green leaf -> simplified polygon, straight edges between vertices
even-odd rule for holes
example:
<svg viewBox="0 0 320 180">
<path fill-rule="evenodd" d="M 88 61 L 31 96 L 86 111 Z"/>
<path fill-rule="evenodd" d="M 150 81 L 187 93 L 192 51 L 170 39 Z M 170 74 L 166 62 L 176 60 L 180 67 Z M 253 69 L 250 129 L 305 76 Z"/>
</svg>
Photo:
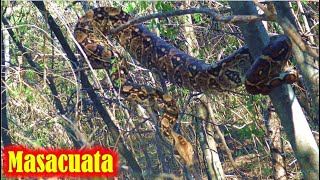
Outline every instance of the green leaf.
<svg viewBox="0 0 320 180">
<path fill-rule="evenodd" d="M 172 3 L 168 2 L 157 1 L 156 5 L 155 6 L 158 11 L 161 12 L 169 11 L 174 9 L 171 5 L 171 4 Z"/>
<path fill-rule="evenodd" d="M 200 14 L 196 13 L 198 14 L 194 14 L 194 18 L 196 23 L 201 23 L 202 21 L 202 16 L 204 15 Z"/>
<path fill-rule="evenodd" d="M 110 69 L 109 70 L 109 74 L 111 75 L 117 71 L 118 70 L 114 67 Z"/>
<path fill-rule="evenodd" d="M 141 10 L 146 10 L 147 8 L 147 2 L 145 1 L 140 1 L 140 4 Z"/>
<path fill-rule="evenodd" d="M 118 59 L 111 59 L 111 64 L 115 64 L 115 63 L 119 62 Z"/>
<path fill-rule="evenodd" d="M 122 87 L 122 82 L 118 79 L 114 81 L 114 85 L 119 88 L 121 85 Z"/>
<path fill-rule="evenodd" d="M 174 9 L 171 5 L 171 3 L 167 2 L 166 2 L 162 4 L 163 11 L 169 11 Z"/>
<path fill-rule="evenodd" d="M 160 32 L 162 28 L 161 29 L 160 23 L 156 23 L 156 26 L 159 30 Z"/>
<path fill-rule="evenodd" d="M 131 13 L 133 13 L 136 7 L 136 6 L 135 2 L 131 2 L 129 3 L 128 3 L 124 11 L 130 14 Z"/>
<path fill-rule="evenodd" d="M 157 1 L 156 5 L 155 3 L 155 8 L 159 11 L 161 11 L 162 7 L 161 3 L 162 5 L 162 2 L 161 1 Z"/>
<path fill-rule="evenodd" d="M 177 88 L 173 85 L 172 84 L 169 88 L 169 92 L 170 90 L 171 92 L 175 90 Z"/>
</svg>

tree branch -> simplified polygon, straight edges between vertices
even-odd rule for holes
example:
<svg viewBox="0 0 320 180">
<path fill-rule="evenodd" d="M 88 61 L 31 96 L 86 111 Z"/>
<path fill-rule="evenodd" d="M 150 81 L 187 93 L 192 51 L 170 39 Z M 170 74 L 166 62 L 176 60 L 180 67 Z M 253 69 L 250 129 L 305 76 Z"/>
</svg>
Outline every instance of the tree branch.
<svg viewBox="0 0 320 180">
<path fill-rule="evenodd" d="M 9 24 L 6 19 L 2 16 L 2 20 L 3 24 L 7 27 L 7 30 L 10 35 L 10 36 L 15 44 L 22 53 L 25 58 L 30 66 L 36 71 L 39 76 L 39 77 L 44 78 L 42 70 L 32 59 L 32 57 L 28 51 L 24 48 L 22 44 L 16 37 Z M 62 115 L 66 113 L 66 112 L 62 104 L 62 103 L 58 97 L 58 92 L 55 85 L 53 78 L 54 77 L 47 76 L 47 82 L 53 96 L 55 105 L 59 113 L 63 114 Z M 68 126 L 64 126 L 70 139 L 71 139 L 75 147 L 81 147 L 82 142 L 81 142 L 77 139 L 75 134 L 72 129 Z"/>
<path fill-rule="evenodd" d="M 8 118 L 7 114 L 7 107 L 8 103 L 7 98 L 7 88 L 5 85 L 7 78 L 6 62 L 8 61 L 9 43 L 9 35 L 3 31 L 1 31 L 1 131 L 3 146 L 8 146 L 12 144 L 11 138 L 9 134 Z"/>
<path fill-rule="evenodd" d="M 284 15 L 285 13 L 292 12 L 285 9 L 284 6 L 289 3 L 281 2 L 276 2 L 275 4 L 277 11 L 278 16 L 280 16 L 278 19 L 279 23 L 282 27 L 285 33 L 289 35 L 293 42 L 293 53 L 295 56 L 297 65 L 303 77 L 303 83 L 311 97 L 311 104 L 312 110 L 314 114 L 310 115 L 314 120 L 315 125 L 319 126 L 319 68 L 315 65 L 314 61 L 319 59 L 319 54 L 317 53 L 302 41 L 301 37 L 297 30 L 295 22 L 292 13 Z M 305 51 L 301 48 L 306 47 Z M 317 59 L 314 59 L 309 56 L 311 56 Z"/>
<path fill-rule="evenodd" d="M 275 14 L 271 12 L 260 3 L 256 0 L 252 1 L 261 9 L 263 10 L 266 15 L 267 16 L 272 18 L 273 19 L 277 19 L 277 22 L 280 24 L 284 31 L 299 47 L 302 51 L 308 53 L 308 54 L 316 59 L 319 59 L 319 54 L 313 49 L 304 43 L 299 33 L 293 24 L 291 24 L 288 18 L 289 17 L 282 16 L 285 14 L 282 12 L 279 13 L 278 18 L 276 18 L 276 14 Z M 290 20 L 294 22 L 293 18 L 289 18 L 292 19 Z M 289 13 L 290 11 L 286 12 Z"/>
<path fill-rule="evenodd" d="M 280 24 L 284 31 L 295 43 L 303 52 L 307 53 L 311 56 L 317 60 L 319 60 L 319 54 L 313 49 L 309 47 L 311 46 L 306 45 L 303 41 L 300 35 L 297 31 L 296 29 L 290 22 L 286 17 L 282 17 L 284 18 L 278 18 L 278 23 Z"/>
<path fill-rule="evenodd" d="M 132 25 L 144 22 L 151 19 L 168 17 L 175 16 L 179 16 L 189 14 L 194 14 L 199 13 L 206 14 L 211 17 L 213 21 L 222 21 L 227 23 L 246 22 L 250 22 L 263 21 L 261 20 L 268 21 L 274 21 L 277 19 L 273 19 L 264 15 L 247 15 L 227 16 L 223 16 L 215 12 L 214 10 L 206 8 L 190 8 L 192 9 L 179 10 L 175 10 L 166 12 L 151 14 L 146 16 L 135 18 L 130 20 L 126 23 L 114 29 L 109 30 L 108 34 L 114 34 Z"/>
</svg>

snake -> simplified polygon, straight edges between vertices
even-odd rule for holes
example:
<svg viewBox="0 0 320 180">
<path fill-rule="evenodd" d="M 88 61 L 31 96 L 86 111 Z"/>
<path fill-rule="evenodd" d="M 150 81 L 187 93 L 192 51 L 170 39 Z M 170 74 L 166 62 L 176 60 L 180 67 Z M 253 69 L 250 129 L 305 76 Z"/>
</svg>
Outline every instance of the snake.
<svg viewBox="0 0 320 180">
<path fill-rule="evenodd" d="M 202 93 L 213 94 L 234 89 L 245 84 L 246 91 L 251 94 L 261 94 L 266 95 L 270 93 L 274 88 L 283 84 L 291 84 L 297 81 L 298 75 L 296 71 L 292 70 L 284 70 L 292 54 L 292 45 L 289 38 L 285 35 L 281 35 L 271 36 L 269 44 L 262 50 L 262 54 L 255 60 L 251 55 L 249 49 L 246 45 L 241 47 L 228 56 L 212 64 L 208 64 L 202 60 L 193 57 L 166 42 L 154 34 L 141 24 L 135 24 L 113 34 L 107 33 L 112 29 L 116 28 L 126 23 L 133 18 L 129 14 L 118 8 L 112 7 L 100 7 L 94 9 L 88 10 L 78 21 L 75 26 L 74 33 L 75 40 L 77 41 L 91 65 L 95 69 L 106 69 L 114 86 L 123 98 L 129 101 L 141 104 L 141 106 L 159 108 L 158 129 L 161 138 L 173 148 L 175 157 L 187 168 L 191 168 L 194 164 L 194 150 L 192 144 L 183 136 L 172 129 L 177 122 L 180 111 L 176 101 L 171 94 L 150 86 L 136 83 L 128 74 L 130 69 L 127 58 L 115 48 L 114 43 L 120 44 L 130 55 L 134 60 L 138 61 L 140 65 L 155 73 L 160 77 L 180 87 Z"/>
</svg>

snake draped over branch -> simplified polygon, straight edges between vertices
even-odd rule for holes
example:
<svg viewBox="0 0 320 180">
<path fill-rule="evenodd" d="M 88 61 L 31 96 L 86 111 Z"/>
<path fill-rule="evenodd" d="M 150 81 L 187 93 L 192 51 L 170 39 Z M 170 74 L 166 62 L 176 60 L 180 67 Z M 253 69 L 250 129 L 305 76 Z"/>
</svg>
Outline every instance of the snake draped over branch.
<svg viewBox="0 0 320 180">
<path fill-rule="evenodd" d="M 157 73 L 163 78 L 181 87 L 194 91 L 206 93 L 211 93 L 220 92 L 233 89 L 244 84 L 248 93 L 253 94 L 268 94 L 275 87 L 285 83 L 292 83 L 296 81 L 298 77 L 297 73 L 293 70 L 283 71 L 292 52 L 290 40 L 287 36 L 283 35 L 272 36 L 269 44 L 264 48 L 261 56 L 255 62 L 251 57 L 248 47 L 242 47 L 227 57 L 213 64 L 207 64 L 203 61 L 190 56 L 164 41 L 151 32 L 141 24 L 137 24 L 129 27 L 111 36 L 136 60 L 140 62 L 140 64 L 148 69 Z M 118 89 L 122 97 L 130 101 L 135 102 L 144 106 L 157 106 L 161 108 L 162 112 L 159 118 L 159 130 L 162 138 L 173 147 L 175 155 L 188 168 L 192 167 L 194 163 L 194 151 L 191 143 L 183 136 L 173 131 L 173 127 L 176 123 L 180 111 L 174 98 L 169 94 L 157 89 L 144 85 L 140 85 L 134 82 L 128 75 L 128 66 L 124 57 L 118 52 L 113 47 L 108 40 L 108 31 L 118 27 L 125 23 L 131 19 L 130 15 L 120 9 L 112 7 L 101 7 L 89 11 L 81 17 L 75 27 L 74 35 L 76 40 L 84 51 L 90 63 L 93 68 L 103 68 L 107 70 L 116 69 L 110 73 L 114 87 Z M 115 64 L 113 59 L 117 59 Z"/>
</svg>

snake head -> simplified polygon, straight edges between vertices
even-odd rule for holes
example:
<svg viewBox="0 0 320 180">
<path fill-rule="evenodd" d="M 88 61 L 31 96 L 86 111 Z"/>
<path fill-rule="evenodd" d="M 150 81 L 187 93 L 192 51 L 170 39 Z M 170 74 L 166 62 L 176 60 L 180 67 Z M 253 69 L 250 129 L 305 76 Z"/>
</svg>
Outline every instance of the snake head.
<svg viewBox="0 0 320 180">
<path fill-rule="evenodd" d="M 284 78 L 278 78 L 279 75 L 286 65 L 292 53 L 292 45 L 289 38 L 285 35 L 278 35 L 276 36 L 272 36 L 268 45 L 263 49 L 262 54 L 252 65 L 246 74 L 246 79 L 245 83 L 247 91 L 251 94 L 268 94 L 271 90 L 273 88 L 280 85 L 285 83 L 294 81 L 295 76 L 286 76 L 289 80 L 287 81 L 283 81 Z M 290 79 L 294 80 L 289 81 Z"/>
<path fill-rule="evenodd" d="M 270 38 L 270 42 L 267 46 L 263 51 L 262 54 L 265 56 L 267 56 L 273 60 L 273 61 L 278 62 L 281 64 L 285 64 L 290 57 L 291 57 L 292 51 L 292 45 L 290 39 L 285 35 L 275 35 L 277 36 L 273 36 Z"/>
</svg>

